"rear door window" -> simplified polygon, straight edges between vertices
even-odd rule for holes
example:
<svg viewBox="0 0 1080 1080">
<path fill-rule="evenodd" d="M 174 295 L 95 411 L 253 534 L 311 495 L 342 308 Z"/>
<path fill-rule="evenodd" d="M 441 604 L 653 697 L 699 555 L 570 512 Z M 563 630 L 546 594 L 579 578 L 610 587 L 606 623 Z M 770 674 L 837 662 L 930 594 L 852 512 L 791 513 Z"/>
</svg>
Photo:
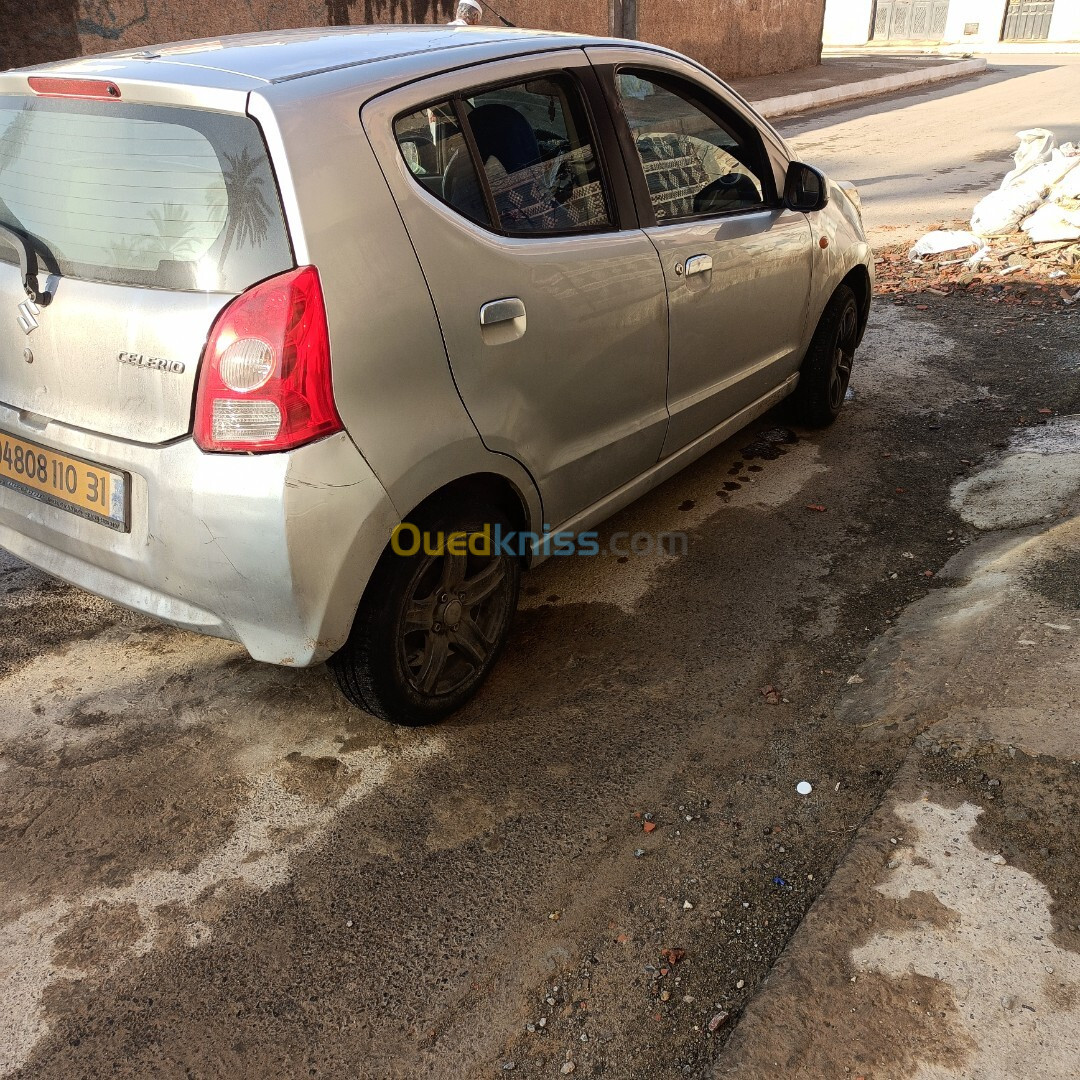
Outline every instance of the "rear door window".
<svg viewBox="0 0 1080 1080">
<path fill-rule="evenodd" d="M 63 276 L 184 291 L 240 292 L 255 282 L 294 265 L 276 184 L 258 126 L 251 118 L 175 107 L 0 96 L 0 222 L 30 236 L 40 248 L 44 265 L 53 260 Z M 0 242 L 0 261 L 17 262 L 17 252 Z"/>
<path fill-rule="evenodd" d="M 416 180 L 428 191 L 476 223 L 489 227 L 493 224 L 482 188 L 460 124 L 454 102 L 444 101 L 399 118 L 395 124 L 395 136 L 405 161 Z"/>
<path fill-rule="evenodd" d="M 594 135 L 580 88 L 570 75 L 557 73 L 473 91 L 396 120 L 394 133 L 406 162 L 418 183 L 469 219 L 511 235 L 554 235 L 607 230 L 613 226 Z"/>
</svg>

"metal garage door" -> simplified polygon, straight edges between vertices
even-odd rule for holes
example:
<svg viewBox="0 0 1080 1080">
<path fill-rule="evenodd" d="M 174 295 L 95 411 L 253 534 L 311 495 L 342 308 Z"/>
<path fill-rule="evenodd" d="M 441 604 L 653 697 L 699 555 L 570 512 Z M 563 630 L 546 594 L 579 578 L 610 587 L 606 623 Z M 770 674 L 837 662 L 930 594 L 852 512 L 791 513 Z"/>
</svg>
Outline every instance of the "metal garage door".
<svg viewBox="0 0 1080 1080">
<path fill-rule="evenodd" d="M 897 39 L 912 40 L 941 40 L 944 36 L 949 7 L 949 0 L 876 0 L 873 36 L 875 40 Z"/>
<path fill-rule="evenodd" d="M 1002 36 L 1002 40 L 1047 40 L 1054 7 L 1054 0 L 1009 0 L 1007 8 Z"/>
</svg>

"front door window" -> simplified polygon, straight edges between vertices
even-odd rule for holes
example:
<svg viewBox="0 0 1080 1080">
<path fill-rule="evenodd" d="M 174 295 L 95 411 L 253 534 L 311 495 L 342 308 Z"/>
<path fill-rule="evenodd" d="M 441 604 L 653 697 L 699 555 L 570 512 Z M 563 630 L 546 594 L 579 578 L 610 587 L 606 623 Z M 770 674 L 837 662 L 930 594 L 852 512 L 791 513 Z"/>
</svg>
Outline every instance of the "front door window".
<svg viewBox="0 0 1080 1080">
<path fill-rule="evenodd" d="M 677 80 L 656 74 L 623 70 L 616 77 L 618 96 L 640 159 L 656 221 L 662 223 L 762 207 L 768 200 L 768 168 L 760 138 L 731 118 L 721 118 L 694 102 L 692 92 Z"/>
</svg>

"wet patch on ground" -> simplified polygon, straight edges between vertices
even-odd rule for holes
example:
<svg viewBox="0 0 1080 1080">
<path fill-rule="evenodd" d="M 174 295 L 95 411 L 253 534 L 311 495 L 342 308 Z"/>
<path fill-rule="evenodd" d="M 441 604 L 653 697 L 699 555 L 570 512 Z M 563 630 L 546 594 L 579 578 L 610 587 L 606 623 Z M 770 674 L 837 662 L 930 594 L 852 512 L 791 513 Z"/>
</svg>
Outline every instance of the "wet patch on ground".
<svg viewBox="0 0 1080 1080">
<path fill-rule="evenodd" d="M 881 891 L 901 850 L 912 849 L 917 835 L 904 821 L 883 809 L 864 825 L 859 842 L 840 867 L 827 890 L 810 911 L 789 948 L 773 967 L 765 992 L 756 998 L 710 1075 L 715 1080 L 758 1080 L 775 1075 L 862 1076 L 869 1080 L 887 1080 L 913 1076 L 921 1065 L 930 1064 L 947 1070 L 962 1067 L 971 1049 L 971 1042 L 956 1030 L 960 1003 L 949 984 L 915 969 L 895 977 L 854 963 L 851 954 L 879 933 L 899 936 L 920 931 L 952 932 L 959 918 L 929 891 L 894 898 Z"/>
<path fill-rule="evenodd" d="M 949 1068 L 956 1076 L 1022 1076 L 1036 1060 L 1042 1075 L 1066 1080 L 1073 1075 L 1080 1040 L 1071 1003 L 1080 987 L 1080 958 L 1053 943 L 1049 893 L 1038 879 L 1011 864 L 1001 852 L 988 852 L 973 844 L 973 834 L 984 811 L 978 804 L 942 805 L 932 788 L 915 801 L 896 803 L 894 811 L 914 838 L 905 842 L 889 865 L 892 871 L 876 890 L 901 902 L 917 891 L 936 897 L 955 917 L 950 926 L 920 924 L 900 932 L 879 928 L 871 939 L 851 952 L 853 967 L 900 979 L 914 972 L 950 989 L 958 1005 L 944 1042 L 967 1043 L 964 1058 Z M 918 1068 L 913 1076 L 940 1075 L 940 1071 Z"/>
<path fill-rule="evenodd" d="M 90 637 L 119 623 L 133 628 L 145 624 L 145 619 L 24 565 L 0 549 L 0 610 L 4 611 L 3 646 L 0 650 L 0 677 L 43 652 L 55 650 L 80 637 Z"/>
<path fill-rule="evenodd" d="M 776 1075 L 859 1076 L 874 1080 L 1018 1076 L 1037 1060 L 1041 1075 L 1058 1080 L 1071 1078 L 1080 1042 L 1075 1022 L 1080 980 L 1075 883 L 1080 868 L 1073 830 L 1080 788 L 1077 766 L 1002 752 L 995 766 L 988 755 L 943 754 L 928 742 L 903 767 L 886 803 L 863 828 L 856 844 L 807 918 L 709 1075 L 750 1080 Z"/>
<path fill-rule="evenodd" d="M 1028 587 L 1068 611 L 1075 612 L 1080 618 L 1080 550 L 1062 546 L 1050 552 L 1047 558 L 1026 572 L 1024 579 Z"/>
<path fill-rule="evenodd" d="M 756 459 L 769 460 L 775 460 L 786 453 L 785 447 L 797 444 L 799 440 L 797 434 L 789 428 L 783 427 L 774 427 L 759 433 L 754 440 L 741 448 L 740 453 L 744 461 L 751 461 Z M 732 471 L 738 472 L 742 466 L 735 466 Z"/>
<path fill-rule="evenodd" d="M 1041 883 L 1050 896 L 1049 913 L 1053 928 L 1045 937 L 1060 948 L 1080 954 L 1080 848 L 1075 825 L 1080 813 L 1080 764 L 1046 757 L 1036 758 L 1014 748 L 995 747 L 982 754 L 930 750 L 921 762 L 921 777 L 954 800 L 966 800 L 981 807 L 970 839 L 985 853 L 1001 855 L 1007 865 L 1020 869 Z"/>
</svg>

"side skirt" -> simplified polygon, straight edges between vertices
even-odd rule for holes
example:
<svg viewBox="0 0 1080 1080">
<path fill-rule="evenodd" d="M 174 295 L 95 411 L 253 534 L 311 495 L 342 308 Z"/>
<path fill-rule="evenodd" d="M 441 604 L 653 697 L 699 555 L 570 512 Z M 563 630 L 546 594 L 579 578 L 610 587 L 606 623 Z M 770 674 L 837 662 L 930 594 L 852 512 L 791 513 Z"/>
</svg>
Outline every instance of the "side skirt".
<svg viewBox="0 0 1080 1080">
<path fill-rule="evenodd" d="M 781 384 L 717 426 L 659 462 L 651 468 L 553 529 L 556 533 L 588 531 L 669 478 L 726 440 L 793 392 L 798 382 L 799 374 L 795 373 Z M 529 561 L 529 568 L 537 566 L 551 556 L 541 551 L 542 539 L 538 538 L 533 543 Z"/>
</svg>

